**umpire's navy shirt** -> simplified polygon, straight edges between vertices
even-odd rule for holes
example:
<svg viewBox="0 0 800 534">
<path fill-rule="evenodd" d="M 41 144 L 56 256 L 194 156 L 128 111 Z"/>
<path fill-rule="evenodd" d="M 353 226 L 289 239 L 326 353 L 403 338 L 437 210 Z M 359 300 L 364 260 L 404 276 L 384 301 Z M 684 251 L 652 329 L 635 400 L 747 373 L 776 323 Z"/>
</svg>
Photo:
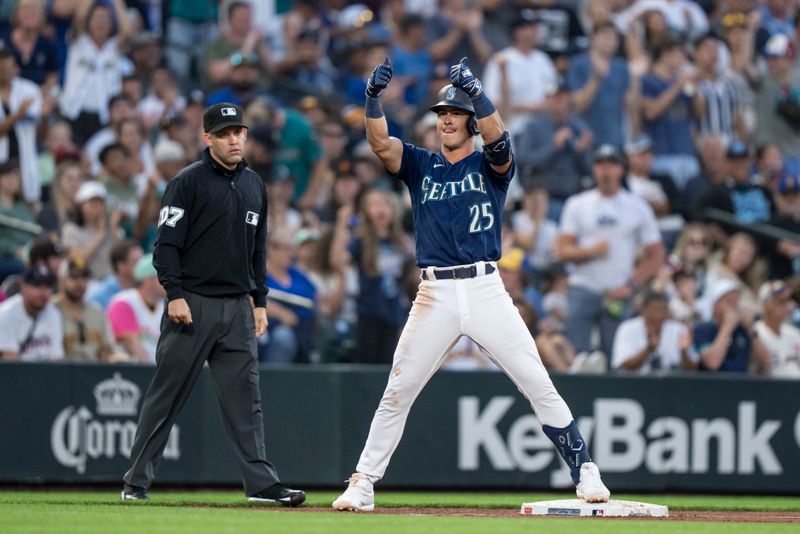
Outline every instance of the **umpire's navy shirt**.
<svg viewBox="0 0 800 534">
<path fill-rule="evenodd" d="M 514 173 L 515 163 L 502 175 L 493 170 L 482 152 L 475 152 L 454 164 L 449 163 L 441 152 L 436 153 L 405 143 L 403 148 L 402 163 L 396 176 L 408 186 L 412 201 L 412 211 L 417 263 L 421 267 L 444 267 L 470 264 L 479 261 L 497 261 L 501 255 L 501 234 L 504 204 L 508 186 Z"/>
<path fill-rule="evenodd" d="M 181 298 L 184 290 L 211 297 L 250 294 L 258 308 L 266 305 L 266 235 L 267 201 L 266 191 L 262 178 L 243 161 L 231 172 L 217 163 L 206 148 L 201 160 L 184 168 L 167 184 L 159 217 L 154 253 L 154 262 L 160 283 L 165 287 L 169 301 Z"/>
</svg>

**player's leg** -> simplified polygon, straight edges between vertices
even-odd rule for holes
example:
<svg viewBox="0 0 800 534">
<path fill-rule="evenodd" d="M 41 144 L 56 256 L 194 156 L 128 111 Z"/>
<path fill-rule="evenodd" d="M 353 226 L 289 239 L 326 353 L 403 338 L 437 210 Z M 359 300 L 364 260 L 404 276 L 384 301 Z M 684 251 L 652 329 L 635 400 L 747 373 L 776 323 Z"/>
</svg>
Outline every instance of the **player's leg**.
<svg viewBox="0 0 800 534">
<path fill-rule="evenodd" d="M 245 495 L 252 496 L 279 482 L 275 467 L 266 458 L 258 362 L 253 313 L 247 298 L 222 299 L 221 319 L 226 328 L 208 361 L 216 386 L 224 427 L 233 446 L 243 478 Z"/>
<path fill-rule="evenodd" d="M 465 332 L 476 341 L 504 371 L 528 400 L 543 426 L 545 433 L 551 440 L 570 469 L 571 475 L 578 488 L 579 496 L 584 496 L 589 500 L 607 500 L 608 494 L 588 453 L 588 448 L 574 420 L 569 408 L 554 386 L 542 362 L 532 336 L 497 275 L 489 275 L 468 281 L 469 315 Z"/>
<path fill-rule="evenodd" d="M 448 350 L 461 334 L 459 317 L 453 281 L 422 281 L 407 322 L 399 339 L 387 385 L 372 421 L 367 439 L 354 475 L 350 480 L 350 487 L 333 503 L 333 507 L 340 510 L 371 511 L 373 506 L 372 484 L 383 477 L 391 457 L 401 438 L 409 411 L 414 401 L 424 386 L 440 366 Z"/>
<path fill-rule="evenodd" d="M 147 489 L 156 475 L 161 455 L 167 443 L 170 432 L 175 421 L 190 393 L 214 344 L 217 321 L 214 310 L 206 301 L 212 300 L 193 294 L 187 294 L 186 299 L 192 314 L 193 324 L 189 326 L 175 323 L 169 320 L 165 312 L 157 348 L 155 372 L 144 399 L 131 452 L 131 464 L 123 479 L 127 485 Z"/>
</svg>

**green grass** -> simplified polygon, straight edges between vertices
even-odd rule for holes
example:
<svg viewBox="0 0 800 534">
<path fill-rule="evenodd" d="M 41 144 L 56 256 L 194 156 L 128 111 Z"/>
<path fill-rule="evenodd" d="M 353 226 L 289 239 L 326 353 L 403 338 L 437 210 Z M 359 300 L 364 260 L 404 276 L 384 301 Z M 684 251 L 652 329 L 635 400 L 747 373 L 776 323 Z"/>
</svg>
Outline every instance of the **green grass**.
<svg viewBox="0 0 800 534">
<path fill-rule="evenodd" d="M 51 532 L 60 534 L 167 533 L 215 534 L 220 533 L 318 533 L 331 534 L 365 532 L 379 534 L 408 533 L 438 533 L 449 534 L 533 532 L 541 533 L 572 531 L 622 534 L 640 532 L 651 534 L 678 532 L 703 533 L 798 532 L 797 524 L 761 524 L 627 520 L 526 518 L 386 516 L 319 512 L 305 513 L 251 505 L 237 492 L 153 492 L 149 503 L 119 503 L 117 491 L 104 492 L 67 492 L 61 491 L 21 492 L 0 492 L 0 532 L 11 534 Z M 569 497 L 565 494 L 475 493 L 407 493 L 383 492 L 377 494 L 377 505 L 382 508 L 414 506 L 427 507 L 503 508 L 516 510 L 522 502 Z M 800 499 L 788 497 L 658 495 L 620 495 L 614 497 L 669 505 L 671 510 L 800 511 Z M 335 492 L 311 492 L 306 505 L 327 507 L 336 496 Z"/>
</svg>

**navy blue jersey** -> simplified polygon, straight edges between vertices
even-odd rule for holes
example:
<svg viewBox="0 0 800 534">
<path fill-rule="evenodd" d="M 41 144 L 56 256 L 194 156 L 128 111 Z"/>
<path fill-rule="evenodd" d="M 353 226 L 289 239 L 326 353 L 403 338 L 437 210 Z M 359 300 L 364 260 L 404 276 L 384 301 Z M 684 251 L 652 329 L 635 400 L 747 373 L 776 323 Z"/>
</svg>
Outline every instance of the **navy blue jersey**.
<svg viewBox="0 0 800 534">
<path fill-rule="evenodd" d="M 479 261 L 497 261 L 501 255 L 501 232 L 505 197 L 515 166 L 513 162 L 508 171 L 502 175 L 495 172 L 482 153 L 476 151 L 455 164 L 449 163 L 441 152 L 434 153 L 404 142 L 401 167 L 396 176 L 408 186 L 412 201 L 412 209 L 417 265 L 421 267 L 445 267 L 470 264 Z"/>
</svg>

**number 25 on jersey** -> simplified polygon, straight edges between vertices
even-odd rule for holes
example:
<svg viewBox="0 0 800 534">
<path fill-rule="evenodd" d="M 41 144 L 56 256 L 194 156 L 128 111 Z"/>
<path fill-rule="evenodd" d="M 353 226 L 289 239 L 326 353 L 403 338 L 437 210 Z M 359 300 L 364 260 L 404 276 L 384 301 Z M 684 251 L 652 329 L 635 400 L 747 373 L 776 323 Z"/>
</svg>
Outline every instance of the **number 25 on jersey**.
<svg viewBox="0 0 800 534">
<path fill-rule="evenodd" d="M 490 202 L 485 202 L 478 204 L 474 204 L 469 207 L 470 217 L 469 232 L 474 233 L 486 231 L 492 228 L 495 220 Z"/>
</svg>

